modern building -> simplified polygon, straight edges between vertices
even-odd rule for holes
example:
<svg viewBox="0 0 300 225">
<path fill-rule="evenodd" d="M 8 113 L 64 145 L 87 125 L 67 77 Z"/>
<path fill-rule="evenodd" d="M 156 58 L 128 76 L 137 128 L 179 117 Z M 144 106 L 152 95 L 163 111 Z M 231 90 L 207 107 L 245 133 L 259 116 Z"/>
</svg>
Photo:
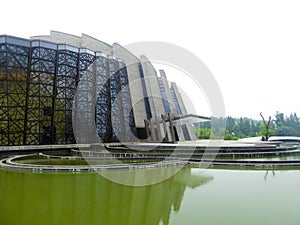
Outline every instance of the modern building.
<svg viewBox="0 0 300 225">
<path fill-rule="evenodd" d="M 81 133 L 86 136 L 95 131 L 104 142 L 133 141 L 159 141 L 174 142 L 180 140 L 195 140 L 193 128 L 187 119 L 207 120 L 208 118 L 191 115 L 188 115 L 181 97 L 175 83 L 169 85 L 165 73 L 162 69 L 159 76 L 150 61 L 144 55 L 139 58 L 118 44 L 109 45 L 84 34 L 80 37 L 60 32 L 53 31 L 47 36 L 38 36 L 26 39 L 4 35 L 0 35 L 0 145 L 60 144 L 76 143 L 75 133 Z"/>
</svg>

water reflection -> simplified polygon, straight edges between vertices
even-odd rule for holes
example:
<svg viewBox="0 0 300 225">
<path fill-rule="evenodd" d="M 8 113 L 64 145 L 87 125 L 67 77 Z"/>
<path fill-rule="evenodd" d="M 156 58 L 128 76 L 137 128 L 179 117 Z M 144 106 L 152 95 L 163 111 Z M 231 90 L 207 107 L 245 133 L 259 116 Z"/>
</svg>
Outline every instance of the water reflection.
<svg viewBox="0 0 300 225">
<path fill-rule="evenodd" d="M 110 181 L 95 173 L 67 174 L 40 174 L 17 172 L 13 172 L 0 170 L 0 197 L 1 201 L 0 208 L 0 224 L 19 225 L 42 225 L 78 225 L 109 225 L 113 224 L 148 225 L 168 224 L 172 211 L 179 212 L 181 204 L 186 188 L 195 188 L 205 184 L 213 179 L 208 177 L 197 175 L 191 173 L 191 168 L 184 168 L 171 178 L 163 182 L 152 185 L 139 187 L 124 186 Z M 157 173 L 166 173 L 168 168 L 159 169 Z"/>
<path fill-rule="evenodd" d="M 266 170 L 266 172 L 264 176 L 264 180 L 267 181 L 267 177 L 268 177 L 269 170 Z M 273 178 L 275 178 L 275 172 L 273 169 L 272 172 Z"/>
</svg>

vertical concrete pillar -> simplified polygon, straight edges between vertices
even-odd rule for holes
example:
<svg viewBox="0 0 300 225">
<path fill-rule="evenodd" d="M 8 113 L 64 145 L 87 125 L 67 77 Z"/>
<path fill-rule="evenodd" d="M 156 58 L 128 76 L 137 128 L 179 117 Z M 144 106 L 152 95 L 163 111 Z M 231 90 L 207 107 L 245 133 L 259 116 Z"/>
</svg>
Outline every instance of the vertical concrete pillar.
<svg viewBox="0 0 300 225">
<path fill-rule="evenodd" d="M 152 119 L 150 119 L 149 122 L 151 134 L 150 138 L 151 136 L 150 140 L 154 142 L 155 140 L 156 142 L 156 136 L 154 126 Z"/>
<path fill-rule="evenodd" d="M 144 122 L 145 126 L 145 130 L 147 139 L 149 138 L 151 134 L 150 133 L 149 122 L 150 121 L 145 119 Z"/>
<path fill-rule="evenodd" d="M 157 116 L 155 116 L 155 120 L 157 131 L 157 140 L 160 141 L 162 140 L 162 137 L 160 125 L 160 118 Z"/>
<path fill-rule="evenodd" d="M 185 138 L 183 132 L 182 127 L 183 126 L 179 125 L 174 126 L 176 127 L 176 129 L 179 141 L 185 141 Z"/>
<path fill-rule="evenodd" d="M 170 127 L 171 134 L 172 142 L 176 142 L 175 136 L 174 129 L 173 119 L 170 113 L 168 115 L 169 119 Z"/>
<path fill-rule="evenodd" d="M 161 115 L 163 127 L 164 133 L 165 142 L 169 142 L 168 131 L 165 119 L 165 116 L 163 115 Z"/>
<path fill-rule="evenodd" d="M 195 131 L 195 128 L 191 125 L 193 124 L 187 124 L 187 127 L 191 141 L 196 141 L 197 139 Z"/>
</svg>

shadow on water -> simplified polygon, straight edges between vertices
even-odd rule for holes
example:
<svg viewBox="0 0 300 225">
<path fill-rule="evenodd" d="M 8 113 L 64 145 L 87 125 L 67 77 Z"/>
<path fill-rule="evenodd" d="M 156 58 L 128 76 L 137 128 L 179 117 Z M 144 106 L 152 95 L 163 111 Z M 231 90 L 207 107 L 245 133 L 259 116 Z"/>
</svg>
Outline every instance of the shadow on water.
<svg viewBox="0 0 300 225">
<path fill-rule="evenodd" d="M 191 173 L 191 168 L 187 167 L 181 170 L 175 175 L 169 179 L 157 184 L 138 187 L 126 186 L 112 182 L 95 173 L 61 174 L 63 173 L 31 173 L 0 170 L 0 197 L 1 201 L 0 208 L 0 224 L 17 225 L 91 225 L 99 225 L 103 224 L 108 225 L 114 224 L 147 225 L 169 224 L 170 216 L 174 210 L 176 212 L 180 211 L 181 204 L 186 188 L 195 188 L 205 184 L 212 180 L 212 177 L 197 175 Z M 168 168 L 157 170 L 161 173 L 165 173 Z"/>
</svg>

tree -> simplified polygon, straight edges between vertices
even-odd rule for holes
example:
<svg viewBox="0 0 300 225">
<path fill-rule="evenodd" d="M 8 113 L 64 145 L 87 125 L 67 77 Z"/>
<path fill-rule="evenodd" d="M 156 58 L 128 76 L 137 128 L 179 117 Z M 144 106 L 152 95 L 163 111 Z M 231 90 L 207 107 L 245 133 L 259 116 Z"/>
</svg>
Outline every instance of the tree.
<svg viewBox="0 0 300 225">
<path fill-rule="evenodd" d="M 279 113 L 277 110 L 275 117 L 275 122 L 276 128 L 280 128 L 280 127 L 284 126 L 284 115 L 283 113 Z"/>
<path fill-rule="evenodd" d="M 247 137 L 249 136 L 250 132 L 250 122 L 248 118 L 243 118 L 241 117 L 239 121 L 239 125 L 242 136 Z"/>
<path fill-rule="evenodd" d="M 252 120 L 251 119 L 250 130 L 249 136 L 252 137 L 258 136 L 260 132 L 260 128 L 261 124 L 260 122 L 255 122 Z"/>
<path fill-rule="evenodd" d="M 269 137 L 270 137 L 270 133 L 269 130 L 271 121 L 271 117 L 270 115 L 267 123 L 265 119 L 262 114 L 263 113 L 260 113 L 261 117 L 262 117 L 264 126 L 263 128 L 265 129 L 264 134 L 264 140 L 267 141 L 268 141 Z"/>
<path fill-rule="evenodd" d="M 275 135 L 280 136 L 300 136 L 300 126 L 297 115 L 296 113 L 292 114 L 292 112 L 289 117 L 285 117 L 283 113 L 279 113 L 277 110 L 275 117 L 275 127 L 276 125 Z"/>
<path fill-rule="evenodd" d="M 211 129 L 207 128 L 199 128 L 196 132 L 198 139 L 209 139 L 211 135 Z"/>
<path fill-rule="evenodd" d="M 227 117 L 226 124 L 226 129 L 230 132 L 232 132 L 235 125 L 235 121 L 232 117 L 228 116 L 230 117 Z"/>
<path fill-rule="evenodd" d="M 234 133 L 230 133 L 229 130 L 226 130 L 224 140 L 238 140 L 238 136 L 237 138 Z"/>
<path fill-rule="evenodd" d="M 275 133 L 275 129 L 269 127 L 268 130 L 268 134 L 267 131 L 266 126 L 265 124 L 261 124 L 260 129 L 260 135 L 262 136 L 264 141 L 267 141 L 269 137 L 274 135 Z"/>
</svg>

